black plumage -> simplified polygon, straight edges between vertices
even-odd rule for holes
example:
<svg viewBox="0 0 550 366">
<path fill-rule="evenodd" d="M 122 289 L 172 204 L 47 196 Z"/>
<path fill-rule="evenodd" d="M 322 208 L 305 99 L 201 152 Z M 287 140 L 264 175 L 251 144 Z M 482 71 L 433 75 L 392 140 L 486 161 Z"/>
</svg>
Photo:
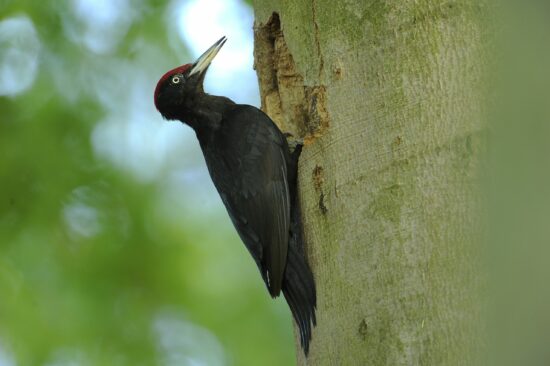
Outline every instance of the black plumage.
<svg viewBox="0 0 550 366">
<path fill-rule="evenodd" d="M 276 297 L 282 291 L 299 328 L 302 347 L 307 355 L 311 338 L 311 330 L 315 323 L 316 293 L 314 280 L 303 251 L 299 206 L 296 187 L 297 181 L 297 163 L 301 150 L 301 144 L 291 154 L 285 137 L 269 117 L 254 106 L 236 104 L 227 98 L 209 95 L 203 92 L 202 82 L 208 66 L 225 41 L 225 37 L 217 42 L 194 63 L 181 66 L 165 74 L 160 80 L 155 91 L 155 106 L 165 118 L 179 120 L 191 126 L 196 132 L 209 172 L 233 223 L 240 237 L 254 259 L 271 296 Z"/>
</svg>

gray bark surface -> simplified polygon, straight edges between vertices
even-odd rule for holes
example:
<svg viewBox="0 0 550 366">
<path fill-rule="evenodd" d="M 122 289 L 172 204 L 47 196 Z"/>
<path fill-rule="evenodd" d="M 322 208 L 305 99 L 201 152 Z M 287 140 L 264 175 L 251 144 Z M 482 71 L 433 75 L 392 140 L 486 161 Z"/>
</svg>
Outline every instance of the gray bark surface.
<svg viewBox="0 0 550 366">
<path fill-rule="evenodd" d="M 306 361 L 297 341 L 298 363 L 314 365 L 474 365 L 479 346 L 479 308 L 476 292 L 480 216 L 478 210 L 479 157 L 484 145 L 484 127 L 480 105 L 483 70 L 482 14 L 486 11 L 481 2 L 459 1 L 306 1 L 298 0 L 278 1 L 256 0 L 255 57 L 262 97 L 262 108 L 286 131 L 306 142 L 299 165 L 299 183 L 307 254 L 317 283 L 318 299 L 317 326 L 314 331 L 310 354 Z"/>
</svg>

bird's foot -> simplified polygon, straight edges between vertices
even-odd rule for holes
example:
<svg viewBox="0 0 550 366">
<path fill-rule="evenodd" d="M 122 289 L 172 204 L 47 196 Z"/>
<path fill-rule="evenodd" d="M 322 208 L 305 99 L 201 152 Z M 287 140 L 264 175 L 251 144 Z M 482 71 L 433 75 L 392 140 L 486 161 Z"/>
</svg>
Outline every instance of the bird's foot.
<svg viewBox="0 0 550 366">
<path fill-rule="evenodd" d="M 297 138 L 293 135 L 289 133 L 284 133 L 284 135 L 287 140 L 287 141 L 291 154 L 297 158 L 300 154 L 305 141 L 301 138 Z"/>
</svg>

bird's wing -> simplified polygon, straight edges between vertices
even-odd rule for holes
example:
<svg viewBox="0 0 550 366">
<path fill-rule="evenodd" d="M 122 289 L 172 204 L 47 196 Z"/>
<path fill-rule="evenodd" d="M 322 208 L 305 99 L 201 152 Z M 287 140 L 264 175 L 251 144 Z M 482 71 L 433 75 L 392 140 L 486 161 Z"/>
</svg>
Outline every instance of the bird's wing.
<svg viewBox="0 0 550 366">
<path fill-rule="evenodd" d="M 229 173 L 226 177 L 212 177 L 233 222 L 241 238 L 258 264 L 270 293 L 274 297 L 280 294 L 287 256 L 290 219 L 290 202 L 287 172 L 288 147 L 283 135 L 268 117 L 256 108 L 248 106 L 239 106 L 222 120 L 223 130 L 216 144 L 232 143 L 231 147 L 227 146 L 222 150 L 233 152 L 228 156 L 220 157 Z"/>
</svg>

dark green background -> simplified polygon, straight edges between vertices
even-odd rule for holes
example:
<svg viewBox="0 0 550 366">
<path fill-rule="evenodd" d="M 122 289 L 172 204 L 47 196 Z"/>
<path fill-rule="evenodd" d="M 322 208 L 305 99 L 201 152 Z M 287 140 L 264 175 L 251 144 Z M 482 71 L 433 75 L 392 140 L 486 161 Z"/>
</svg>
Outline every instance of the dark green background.
<svg viewBox="0 0 550 366">
<path fill-rule="evenodd" d="M 209 365 L 222 364 L 245 365 L 287 365 L 295 362 L 290 314 L 284 301 L 270 299 L 253 262 L 238 238 L 205 172 L 196 142 L 187 132 L 175 135 L 188 140 L 189 149 L 165 158 L 169 160 L 153 179 L 143 179 L 113 163 L 93 149 L 93 133 L 97 123 L 116 111 L 117 100 L 108 111 L 94 92 L 94 78 L 110 78 L 126 65 L 147 80 L 148 90 L 130 90 L 136 84 L 128 83 L 127 93 L 142 92 L 151 96 L 149 105 L 139 107 L 154 110 L 152 95 L 156 81 L 163 72 L 189 57 L 182 41 L 180 51 L 170 47 L 165 21 L 168 4 L 155 1 L 140 1 L 140 12 L 115 50 L 101 54 L 94 53 L 68 38 L 61 23 L 68 14 L 69 1 L 0 1 L 0 21 L 23 14 L 34 22 L 41 45 L 37 76 L 31 88 L 15 96 L 0 97 L 0 353 L 21 365 L 67 364 L 71 361 L 84 365 Z M 182 189 L 173 189 L 165 181 L 175 172 L 185 172 L 187 167 L 200 171 L 200 179 L 182 180 Z M 72 215 L 85 226 L 82 232 L 73 230 L 68 223 Z M 190 197 L 197 188 L 184 185 L 206 185 L 200 197 Z M 188 127 L 175 124 L 172 128 L 177 132 Z M 165 122 L 157 115 L 159 127 Z"/>
</svg>

